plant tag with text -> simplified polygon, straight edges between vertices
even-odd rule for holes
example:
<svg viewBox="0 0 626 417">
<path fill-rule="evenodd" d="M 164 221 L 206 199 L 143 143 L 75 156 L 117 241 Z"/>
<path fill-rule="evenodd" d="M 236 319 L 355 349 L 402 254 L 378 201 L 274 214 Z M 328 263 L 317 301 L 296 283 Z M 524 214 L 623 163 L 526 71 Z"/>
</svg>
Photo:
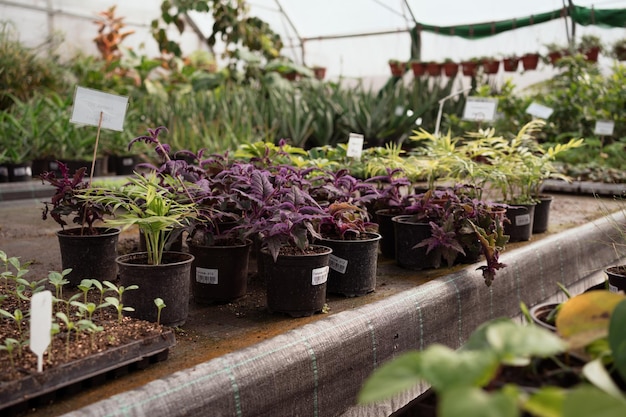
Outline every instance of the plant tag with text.
<svg viewBox="0 0 626 417">
<path fill-rule="evenodd" d="M 551 115 L 553 113 L 553 109 L 535 102 L 532 102 L 526 110 L 526 113 L 538 118 L 543 119 L 548 119 Z"/>
<path fill-rule="evenodd" d="M 515 226 L 522 226 L 529 225 L 530 223 L 531 217 L 530 219 L 530 214 L 525 214 L 521 215 L 515 216 Z"/>
<path fill-rule="evenodd" d="M 493 121 L 495 118 L 498 101 L 499 100 L 494 98 L 472 97 L 467 97 L 463 115 L 463 119 L 467 120 L 480 122 L 485 121 Z"/>
<path fill-rule="evenodd" d="M 347 156 L 355 158 L 359 160 L 362 154 L 364 140 L 364 136 L 360 134 L 350 133 L 349 138 L 347 152 Z"/>
<path fill-rule="evenodd" d="M 327 266 L 323 266 L 325 267 L 317 268 L 312 270 L 312 285 L 319 285 L 325 283 L 327 280 L 329 271 L 329 267 Z"/>
<path fill-rule="evenodd" d="M 204 284 L 218 284 L 219 270 L 217 269 L 200 268 L 196 268 L 196 282 Z"/>
<path fill-rule="evenodd" d="M 594 130 L 594 134 L 606 136 L 612 136 L 614 131 L 614 121 L 610 120 L 597 120 L 595 126 Z"/>
<path fill-rule="evenodd" d="M 119 131 L 123 131 L 123 126 L 126 110 L 128 106 L 128 97 L 120 96 L 78 86 L 75 91 L 73 108 L 70 122 L 75 123 L 93 126 L 99 126 L 113 130 Z M 100 125 L 100 116 L 102 113 L 102 121 Z"/>
<path fill-rule="evenodd" d="M 330 269 L 331 269 L 338 272 L 342 274 L 345 274 L 348 264 L 348 260 L 344 259 L 341 258 L 331 254 L 329 260 L 329 265 Z"/>
<path fill-rule="evenodd" d="M 51 339 L 52 313 L 52 295 L 50 291 L 43 291 L 32 295 L 31 302 L 30 333 L 30 350 L 37 355 L 37 364 L 38 372 L 43 372 L 43 355 L 50 343 Z"/>
</svg>

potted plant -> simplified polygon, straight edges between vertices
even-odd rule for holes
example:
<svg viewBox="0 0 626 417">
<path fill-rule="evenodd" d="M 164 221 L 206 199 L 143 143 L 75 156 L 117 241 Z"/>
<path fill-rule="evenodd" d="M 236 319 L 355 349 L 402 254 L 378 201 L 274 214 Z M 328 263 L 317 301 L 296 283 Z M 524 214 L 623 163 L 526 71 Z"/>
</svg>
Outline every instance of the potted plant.
<svg viewBox="0 0 626 417">
<path fill-rule="evenodd" d="M 625 61 L 626 59 L 626 38 L 622 38 L 615 41 L 612 45 L 612 53 L 615 58 L 620 61 Z"/>
<path fill-rule="evenodd" d="M 93 278 L 103 281 L 107 280 L 114 281 L 117 276 L 117 270 L 115 262 L 117 255 L 117 246 L 120 229 L 109 227 L 102 223 L 105 215 L 113 214 L 111 208 L 105 204 L 87 200 L 81 198 L 81 194 L 90 188 L 90 183 L 85 179 L 86 167 L 76 170 L 71 177 L 70 172 L 65 163 L 57 162 L 61 176 L 57 177 L 54 171 L 44 172 L 40 177 L 43 184 L 48 184 L 54 187 L 54 192 L 49 201 L 45 201 L 41 219 L 45 220 L 50 217 L 61 226 L 62 230 L 56 232 L 59 243 L 63 270 L 72 269 L 67 278 L 74 287 L 79 284 L 82 279 Z M 68 228 L 68 219 L 74 227 Z"/>
<path fill-rule="evenodd" d="M 461 66 L 462 70 L 464 76 L 474 77 L 477 73 L 479 65 L 479 60 L 475 58 L 461 62 Z"/>
<path fill-rule="evenodd" d="M 407 352 L 378 368 L 366 381 L 359 395 L 359 403 L 366 403 L 388 398 L 422 382 L 429 384 L 431 389 L 414 401 L 407 411 L 411 415 L 425 415 L 423 410 L 428 409 L 431 415 L 460 416 L 483 415 L 486 409 L 498 415 L 557 415 L 572 416 L 592 414 L 600 409 L 610 409 L 613 416 L 626 413 L 626 396 L 623 383 L 626 372 L 626 366 L 621 359 L 621 346 L 625 341 L 622 324 L 626 317 L 626 302 L 623 295 L 600 290 L 582 293 L 563 302 L 556 320 L 556 333 L 531 324 L 521 324 L 507 318 L 492 320 L 481 325 L 472 333 L 464 346 L 457 351 L 436 343 L 421 351 Z"/>
<path fill-rule="evenodd" d="M 603 47 L 600 37 L 595 35 L 587 34 L 582 36 L 578 44 L 578 51 L 584 54 L 587 61 L 593 62 L 597 62 L 599 53 L 602 51 Z"/>
<path fill-rule="evenodd" d="M 524 71 L 532 70 L 534 70 L 537 68 L 539 61 L 540 55 L 537 53 L 527 53 L 523 55 L 522 55 L 521 59 Z"/>
<path fill-rule="evenodd" d="M 291 167 L 279 166 L 271 169 L 260 168 L 253 171 L 250 176 L 250 206 L 247 212 L 249 226 L 243 236 L 260 242 L 260 249 L 257 261 L 260 275 L 264 278 L 267 289 L 267 306 L 270 311 L 284 313 L 294 317 L 309 316 L 323 310 L 326 300 L 326 288 L 329 269 L 329 260 L 332 250 L 326 246 L 314 244 L 314 239 L 322 239 L 319 230 L 321 222 L 329 214 L 304 190 L 308 184 L 300 171 Z"/>
<path fill-rule="evenodd" d="M 415 77 L 418 78 L 425 74 L 426 74 L 426 66 L 428 65 L 424 62 L 416 60 L 412 60 L 408 62 L 412 70 Z"/>
<path fill-rule="evenodd" d="M 434 61 L 431 61 L 427 63 L 426 71 L 430 77 L 437 77 L 441 75 L 442 69 L 442 64 Z"/>
<path fill-rule="evenodd" d="M 393 77 L 402 77 L 406 69 L 406 63 L 395 59 L 392 59 L 388 61 L 389 66 Z"/>
<path fill-rule="evenodd" d="M 553 42 L 545 45 L 548 51 L 547 57 L 549 64 L 556 65 L 560 59 L 564 56 L 568 54 L 568 48 L 558 43 Z"/>
<path fill-rule="evenodd" d="M 481 63 L 483 70 L 484 74 L 497 74 L 499 70 L 500 64 L 500 60 L 493 58 L 490 57 L 486 57 L 481 59 Z"/>
<path fill-rule="evenodd" d="M 459 64 L 455 62 L 451 59 L 450 58 L 446 58 L 443 63 L 442 66 L 444 74 L 448 77 L 454 77 L 457 75 L 459 68 Z"/>
<path fill-rule="evenodd" d="M 327 69 L 326 67 L 319 66 L 315 66 L 312 68 L 314 75 L 314 77 L 318 80 L 322 81 L 325 77 Z"/>
<path fill-rule="evenodd" d="M 378 233 L 381 234 L 380 249 L 383 256 L 390 259 L 395 259 L 395 232 L 392 218 L 405 213 L 404 209 L 412 203 L 411 181 L 404 175 L 404 171 L 398 168 L 396 169 L 387 168 L 387 175 L 379 175 L 368 178 L 366 182 L 376 184 L 377 195 L 376 199 L 367 206 L 369 213 L 374 213 L 375 217 L 375 221 L 379 227 Z"/>
<path fill-rule="evenodd" d="M 197 197 L 199 216 L 190 224 L 187 242 L 190 253 L 194 255 L 191 271 L 191 290 L 195 302 L 202 303 L 227 302 L 246 295 L 247 289 L 249 258 L 253 240 L 244 237 L 245 232 L 249 226 L 247 209 L 251 207 L 250 199 L 251 173 L 257 169 L 252 164 L 232 163 L 207 176 L 197 183 L 206 182 Z M 199 162 L 205 172 L 210 172 L 212 168 L 206 166 L 207 160 Z"/>
<path fill-rule="evenodd" d="M 521 58 L 516 55 L 513 55 L 509 56 L 505 56 L 502 60 L 503 68 L 505 72 L 516 72 L 519 66 L 520 59 Z"/>
<path fill-rule="evenodd" d="M 378 246 L 381 236 L 378 232 L 378 225 L 369 221 L 366 210 L 348 202 L 337 201 L 330 204 L 326 209 L 329 216 L 323 219 L 320 226 L 321 244 L 330 247 L 333 252 L 330 258 L 330 272 L 327 285 L 327 292 L 351 297 L 364 295 L 375 290 L 378 255 Z"/>
<path fill-rule="evenodd" d="M 153 300 L 157 298 L 163 299 L 168 308 L 162 312 L 161 323 L 170 326 L 178 326 L 184 323 L 188 315 L 190 267 L 194 257 L 188 253 L 164 250 L 166 243 L 172 234 L 179 233 L 198 215 L 197 204 L 186 191 L 190 186 L 176 170 L 168 172 L 164 168 L 159 172 L 153 170 L 144 174 L 131 177 L 127 183 L 121 186 L 103 186 L 86 189 L 81 196 L 85 201 L 111 207 L 115 214 L 114 218 L 106 219 L 105 223 L 121 227 L 125 230 L 136 226 L 144 236 L 147 250 L 119 256 L 116 260 L 119 270 L 119 279 L 123 286 L 138 285 L 138 290 L 124 294 L 124 304 L 134 305 L 135 311 L 125 313 L 131 317 L 152 321 L 157 321 L 157 312 L 154 308 Z M 155 144 L 157 153 L 167 159 L 166 167 L 177 167 L 176 161 L 168 160 L 169 146 L 160 143 L 158 136 L 166 128 L 160 127 L 155 129 L 148 129 L 149 134 L 132 139 L 131 145 L 138 141 Z"/>
<path fill-rule="evenodd" d="M 497 271 L 506 266 L 498 261 L 499 256 L 509 238 L 504 232 L 501 218 L 493 213 L 494 204 L 475 199 L 467 187 L 458 186 L 442 190 L 430 190 L 425 193 L 415 196 L 415 203 L 404 210 L 409 214 L 394 217 L 396 240 L 396 262 L 399 266 L 412 269 L 438 268 L 445 262 L 448 267 L 459 261 L 468 262 L 475 262 L 481 254 L 485 256 L 487 265 L 479 267 L 488 286 L 492 283 Z"/>
</svg>

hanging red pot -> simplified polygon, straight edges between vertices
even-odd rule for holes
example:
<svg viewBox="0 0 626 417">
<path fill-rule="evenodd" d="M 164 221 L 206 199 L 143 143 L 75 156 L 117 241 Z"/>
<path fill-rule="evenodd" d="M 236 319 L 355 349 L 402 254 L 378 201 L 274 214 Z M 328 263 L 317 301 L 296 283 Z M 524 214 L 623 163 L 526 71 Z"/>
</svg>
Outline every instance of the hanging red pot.
<svg viewBox="0 0 626 417">
<path fill-rule="evenodd" d="M 587 61 L 592 62 L 597 62 L 600 49 L 599 47 L 593 47 L 589 49 L 588 49 L 583 52 L 585 56 Z"/>
<path fill-rule="evenodd" d="M 443 63 L 443 71 L 446 76 L 451 78 L 456 76 L 458 72 L 459 66 L 457 63 L 448 61 Z"/>
<path fill-rule="evenodd" d="M 427 73 L 431 76 L 440 76 L 441 74 L 442 68 L 442 64 L 434 62 L 429 62 L 426 69 Z"/>
<path fill-rule="evenodd" d="M 556 65 L 559 60 L 563 57 L 563 53 L 560 51 L 552 51 L 548 53 L 548 57 L 552 65 Z"/>
<path fill-rule="evenodd" d="M 521 58 L 524 70 L 534 70 L 537 68 L 539 60 L 539 54 L 537 53 L 528 53 L 524 55 Z"/>
<path fill-rule="evenodd" d="M 412 63 L 411 61 L 411 66 L 413 73 L 415 77 L 419 77 L 425 74 L 426 72 L 426 63 L 422 62 L 413 61 Z"/>
<path fill-rule="evenodd" d="M 520 58 L 516 57 L 507 57 L 502 60 L 503 67 L 504 71 L 509 72 L 516 72 L 518 68 L 519 64 Z"/>
<path fill-rule="evenodd" d="M 392 76 L 397 77 L 401 77 L 404 73 L 404 72 L 406 65 L 404 62 L 396 61 L 389 61 L 390 71 L 391 69 Z"/>
<path fill-rule="evenodd" d="M 461 63 L 461 64 L 463 75 L 472 77 L 475 76 L 478 68 L 478 62 L 474 61 L 465 61 Z"/>
<path fill-rule="evenodd" d="M 487 58 L 482 61 L 483 70 L 485 74 L 497 74 L 499 70 L 500 65 L 500 61 L 495 59 Z"/>
</svg>

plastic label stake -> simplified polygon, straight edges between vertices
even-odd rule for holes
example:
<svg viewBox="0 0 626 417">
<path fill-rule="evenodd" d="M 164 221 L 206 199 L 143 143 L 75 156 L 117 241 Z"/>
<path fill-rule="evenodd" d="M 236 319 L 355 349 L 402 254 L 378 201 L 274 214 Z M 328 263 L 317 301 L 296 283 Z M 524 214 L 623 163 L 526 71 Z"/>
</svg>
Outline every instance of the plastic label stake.
<svg viewBox="0 0 626 417">
<path fill-rule="evenodd" d="M 31 299 L 30 337 L 30 350 L 37 355 L 37 364 L 38 372 L 43 372 L 43 355 L 49 345 L 51 340 L 52 308 L 52 296 L 50 291 L 43 291 L 33 295 Z"/>
</svg>

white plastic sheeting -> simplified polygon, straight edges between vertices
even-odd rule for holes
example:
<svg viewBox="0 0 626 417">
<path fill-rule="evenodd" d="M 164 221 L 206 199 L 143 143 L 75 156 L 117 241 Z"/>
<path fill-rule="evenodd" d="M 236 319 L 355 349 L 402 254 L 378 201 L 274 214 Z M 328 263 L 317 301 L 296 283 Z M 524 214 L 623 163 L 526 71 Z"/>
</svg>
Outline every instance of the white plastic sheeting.
<svg viewBox="0 0 626 417">
<path fill-rule="evenodd" d="M 410 37 L 405 31 L 413 26 L 415 20 L 432 25 L 447 25 L 477 23 L 520 17 L 557 9 L 563 6 L 563 0 L 528 0 L 515 2 L 498 0 L 439 0 L 435 2 L 417 0 L 249 0 L 251 14 L 259 17 L 268 22 L 282 37 L 286 45 L 284 54 L 309 66 L 317 65 L 326 66 L 328 77 L 388 77 L 387 61 L 392 58 L 406 60 L 410 57 Z M 150 21 L 159 16 L 161 0 L 126 1 L 94 0 L 0 0 L 0 19 L 14 21 L 18 28 L 21 40 L 31 46 L 43 44 L 51 33 L 63 34 L 65 40 L 57 52 L 67 56 L 79 49 L 89 53 L 97 53 L 93 40 L 97 30 L 93 22 L 98 12 L 117 4 L 117 15 L 125 17 L 125 23 L 137 32 L 125 40 L 124 45 L 138 49 L 150 57 L 158 53 L 157 46 L 149 32 Z M 566 43 L 565 21 L 559 20 L 505 33 L 482 40 L 469 40 L 423 32 L 422 59 L 441 61 L 447 57 L 457 61 L 480 56 L 500 56 L 513 53 L 546 52 L 545 44 L 553 42 Z M 626 30 L 577 26 L 577 35 L 596 34 L 607 44 L 626 35 Z M 580 6 L 613 9 L 626 7 L 626 0 L 574 0 L 575 4 Z M 184 51 L 188 53 L 204 46 L 196 34 L 189 30 L 181 39 Z M 205 36 L 210 32 L 211 22 L 207 16 L 192 14 Z M 394 31 L 401 32 L 368 36 L 328 39 L 336 35 L 353 35 Z M 604 56 L 601 65 L 610 66 L 610 60 Z M 307 39 L 302 50 L 300 38 Z M 221 52 L 219 44 L 216 53 Z"/>
</svg>

